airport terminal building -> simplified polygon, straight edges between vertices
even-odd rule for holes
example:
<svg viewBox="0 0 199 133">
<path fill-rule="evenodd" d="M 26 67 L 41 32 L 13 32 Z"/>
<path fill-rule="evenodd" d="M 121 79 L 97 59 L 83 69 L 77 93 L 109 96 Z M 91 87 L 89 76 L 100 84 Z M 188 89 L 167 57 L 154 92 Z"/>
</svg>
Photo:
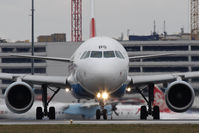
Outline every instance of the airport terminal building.
<svg viewBox="0 0 199 133">
<path fill-rule="evenodd" d="M 169 73 L 182 72 L 195 71 L 199 71 L 199 41 L 193 41 L 188 40 L 184 41 L 122 41 L 121 43 L 125 48 L 128 52 L 129 56 L 147 55 L 152 54 L 174 53 L 174 55 L 170 56 L 161 57 L 148 59 L 138 60 L 134 60 L 130 61 L 129 67 L 129 71 L 130 75 L 152 74 Z M 0 43 L 0 71 L 8 73 L 18 73 L 31 74 L 31 61 L 30 59 L 11 57 L 9 55 L 14 53 L 17 54 L 31 54 L 31 43 Z M 70 58 L 74 51 L 80 46 L 82 42 L 44 42 L 40 43 L 35 43 L 35 55 L 43 56 L 58 57 L 63 57 Z M 67 68 L 68 64 L 61 62 L 47 61 L 35 60 L 35 74 L 50 75 L 67 75 Z M 5 89 L 11 81 L 3 80 L 0 83 L 0 88 Z M 191 81 L 193 86 L 195 89 L 199 88 L 199 79 L 195 79 Z M 62 94 L 60 94 L 64 97 L 68 97 Z M 40 89 L 38 88 L 38 94 Z"/>
</svg>

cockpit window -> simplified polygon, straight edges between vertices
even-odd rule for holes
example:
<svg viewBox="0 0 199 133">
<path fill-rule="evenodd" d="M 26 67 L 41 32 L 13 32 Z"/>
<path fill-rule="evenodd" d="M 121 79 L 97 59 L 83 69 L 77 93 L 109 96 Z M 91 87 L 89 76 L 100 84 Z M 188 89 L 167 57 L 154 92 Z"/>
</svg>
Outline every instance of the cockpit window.
<svg viewBox="0 0 199 133">
<path fill-rule="evenodd" d="M 85 51 L 81 57 L 80 59 L 85 59 L 89 57 L 90 55 L 90 51 Z"/>
<path fill-rule="evenodd" d="M 89 51 L 88 51 L 85 56 L 85 58 L 89 58 L 91 52 Z"/>
<path fill-rule="evenodd" d="M 104 51 L 104 58 L 111 58 L 115 57 L 114 51 Z"/>
<path fill-rule="evenodd" d="M 116 56 L 119 58 L 124 59 L 124 57 L 120 51 L 115 51 Z"/>
<path fill-rule="evenodd" d="M 94 58 L 102 58 L 102 52 L 100 51 L 92 51 L 91 54 L 91 56 L 89 57 Z"/>
<path fill-rule="evenodd" d="M 87 51 L 85 51 L 81 57 L 80 59 L 84 59 L 87 53 Z"/>
</svg>

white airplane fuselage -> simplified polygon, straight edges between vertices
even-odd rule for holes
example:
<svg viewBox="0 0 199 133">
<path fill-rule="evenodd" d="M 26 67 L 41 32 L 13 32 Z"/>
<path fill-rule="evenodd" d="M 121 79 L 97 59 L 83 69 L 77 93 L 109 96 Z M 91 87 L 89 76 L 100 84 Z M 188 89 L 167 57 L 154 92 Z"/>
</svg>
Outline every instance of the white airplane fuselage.
<svg viewBox="0 0 199 133">
<path fill-rule="evenodd" d="M 88 40 L 82 44 L 81 45 L 76 51 L 72 57 L 73 62 L 69 67 L 69 81 L 70 79 L 74 81 L 75 81 L 72 86 L 73 90 L 73 94 L 78 98 L 92 98 L 96 96 L 99 92 L 105 91 L 110 95 L 115 93 L 115 96 L 121 96 L 124 91 L 126 87 L 125 82 L 127 80 L 129 60 L 128 55 L 126 51 L 122 45 L 118 42 L 117 41 L 107 37 L 95 37 Z M 116 92 L 121 89 L 118 93 Z M 85 94 L 88 93 L 90 94 Z"/>
</svg>

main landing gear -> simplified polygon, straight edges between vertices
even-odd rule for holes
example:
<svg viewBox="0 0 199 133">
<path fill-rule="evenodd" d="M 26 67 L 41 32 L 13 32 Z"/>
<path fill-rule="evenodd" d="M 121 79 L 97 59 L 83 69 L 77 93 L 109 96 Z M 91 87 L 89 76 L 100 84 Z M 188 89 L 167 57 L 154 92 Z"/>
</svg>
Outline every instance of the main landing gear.
<svg viewBox="0 0 199 133">
<path fill-rule="evenodd" d="M 97 109 L 96 112 L 96 119 L 99 120 L 100 120 L 100 117 L 103 116 L 103 119 L 106 120 L 107 120 L 107 111 L 104 107 L 104 102 L 102 101 L 100 101 L 100 105 L 101 109 Z"/>
<path fill-rule="evenodd" d="M 42 110 L 42 107 L 37 107 L 36 110 L 36 118 L 37 120 L 41 120 L 44 116 L 47 116 L 50 120 L 54 120 L 55 118 L 55 107 L 49 107 L 49 111 L 48 109 L 48 105 L 55 95 L 59 92 L 60 88 L 59 88 L 56 90 L 54 90 L 50 88 L 46 85 L 44 85 L 46 84 L 42 85 L 42 98 L 43 106 L 44 110 Z M 48 87 L 51 91 L 55 92 L 54 93 L 50 98 L 48 101 L 47 95 L 47 91 Z"/>
<path fill-rule="evenodd" d="M 159 120 L 160 118 L 160 113 L 159 106 L 156 106 L 152 107 L 152 106 L 154 99 L 154 84 L 149 84 L 148 87 L 148 101 L 141 90 L 137 88 L 138 91 L 142 96 L 147 103 L 148 109 L 148 111 L 146 106 L 141 106 L 140 115 L 140 119 L 142 120 L 146 120 L 148 116 L 149 115 L 153 116 L 154 121 L 155 120 Z"/>
</svg>

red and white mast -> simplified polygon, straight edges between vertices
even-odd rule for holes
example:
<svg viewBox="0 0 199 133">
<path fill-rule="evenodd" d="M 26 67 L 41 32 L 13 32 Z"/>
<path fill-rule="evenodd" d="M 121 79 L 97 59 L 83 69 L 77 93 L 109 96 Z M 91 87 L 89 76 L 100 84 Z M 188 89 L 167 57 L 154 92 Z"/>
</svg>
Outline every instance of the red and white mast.
<svg viewBox="0 0 199 133">
<path fill-rule="evenodd" d="M 75 42 L 82 41 L 82 0 L 71 0 L 71 41 Z"/>
</svg>

